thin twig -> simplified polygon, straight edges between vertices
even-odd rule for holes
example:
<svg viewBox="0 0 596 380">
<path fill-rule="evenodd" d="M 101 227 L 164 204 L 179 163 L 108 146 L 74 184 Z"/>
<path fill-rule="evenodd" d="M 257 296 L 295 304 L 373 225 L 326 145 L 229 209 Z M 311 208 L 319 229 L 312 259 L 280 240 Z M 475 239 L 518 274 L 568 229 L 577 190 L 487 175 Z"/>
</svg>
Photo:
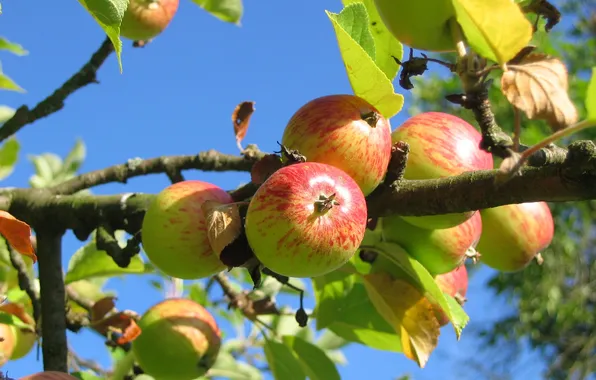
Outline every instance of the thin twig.
<svg viewBox="0 0 596 380">
<path fill-rule="evenodd" d="M 35 322 L 36 330 L 39 330 L 41 313 L 41 309 L 40 296 L 36 289 L 34 289 L 33 280 L 28 273 L 26 264 L 20 254 L 11 248 L 9 251 L 9 255 L 12 266 L 18 271 L 18 281 L 20 289 L 26 292 L 31 301 L 33 310 L 33 317 Z M 39 331 L 37 331 L 38 335 Z"/>
<path fill-rule="evenodd" d="M 79 372 L 81 368 L 89 369 L 93 371 L 98 375 L 102 376 L 104 378 L 108 378 L 109 372 L 101 367 L 100 364 L 92 360 L 82 358 L 76 354 L 76 352 L 71 348 L 69 348 L 69 361 L 74 370 Z"/>
<path fill-rule="evenodd" d="M 18 108 L 13 116 L 0 127 L 0 142 L 8 138 L 16 133 L 25 126 L 54 113 L 62 109 L 67 98 L 76 91 L 92 83 L 97 83 L 96 75 L 98 70 L 108 57 L 114 50 L 113 45 L 109 38 L 106 38 L 87 63 L 76 73 L 50 95 L 39 103 L 32 109 L 24 105 Z"/>
</svg>

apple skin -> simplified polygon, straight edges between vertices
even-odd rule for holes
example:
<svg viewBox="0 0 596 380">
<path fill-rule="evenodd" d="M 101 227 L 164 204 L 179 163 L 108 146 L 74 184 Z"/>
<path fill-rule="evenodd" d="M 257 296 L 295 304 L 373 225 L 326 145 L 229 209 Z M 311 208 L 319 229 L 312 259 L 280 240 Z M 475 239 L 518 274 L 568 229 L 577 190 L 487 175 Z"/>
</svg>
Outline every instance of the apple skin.
<svg viewBox="0 0 596 380">
<path fill-rule="evenodd" d="M 477 247 L 480 254 L 480 261 L 492 268 L 504 272 L 513 272 L 522 270 L 543 250 L 549 246 L 553 239 L 554 233 L 554 223 L 551 211 L 546 202 L 529 202 L 531 203 L 512 204 L 481 210 L 484 229 Z"/>
<path fill-rule="evenodd" d="M 191 300 L 182 298 L 169 298 L 154 305 L 146 311 L 138 322 L 141 332 L 139 336 L 132 342 L 132 350 L 137 361 L 145 373 L 157 379 L 170 380 L 190 380 L 200 377 L 214 364 L 221 346 L 221 332 L 213 316 L 201 305 Z"/>
<path fill-rule="evenodd" d="M 14 351 L 16 344 L 16 337 L 12 326 L 4 324 L 0 324 L 0 337 L 4 339 L 4 340 L 0 342 L 0 367 L 6 364 L 10 359 Z"/>
<path fill-rule="evenodd" d="M 278 274 L 293 277 L 315 277 L 331 272 L 346 263 L 356 252 L 364 237 L 367 221 L 367 207 L 363 193 L 351 177 L 343 171 L 330 165 L 312 162 L 306 162 L 283 167 L 270 176 L 259 188 L 251 200 L 246 214 L 245 227 L 248 242 L 255 255 L 264 266 Z M 320 202 L 320 196 L 332 197 L 333 193 L 338 204 L 332 205 L 328 211 L 320 211 L 315 203 Z"/>
<path fill-rule="evenodd" d="M 414 49 L 438 52 L 447 52 L 456 50 L 450 27 L 449 20 L 455 16 L 455 11 L 450 0 L 422 0 L 418 1 L 400 0 L 374 0 L 377 10 L 384 24 L 393 36 L 402 43 Z"/>
<path fill-rule="evenodd" d="M 467 257 L 468 250 L 476 246 L 480 238 L 483 229 L 482 220 L 479 213 L 475 213 L 472 217 L 463 223 L 452 228 L 432 230 L 417 227 L 407 222 L 398 216 L 383 217 L 383 240 L 398 244 L 404 248 L 410 256 L 419 261 L 433 276 L 449 272 L 462 265 Z"/>
<path fill-rule="evenodd" d="M 281 143 L 289 149 L 297 150 L 306 157 L 307 161 L 325 163 L 336 167 L 346 172 L 360 187 L 365 196 L 369 195 L 380 183 L 386 174 L 391 155 L 391 129 L 390 122 L 380 114 L 378 110 L 365 100 L 353 95 L 339 94 L 320 97 L 310 101 L 301 107 L 290 119 L 284 131 Z M 375 115 L 367 122 L 364 118 L 370 114 Z"/>
<path fill-rule="evenodd" d="M 229 194 L 218 186 L 207 182 L 196 180 L 187 180 L 170 185 L 160 192 L 149 206 L 142 223 L 142 242 L 144 250 L 151 263 L 167 275 L 183 279 L 195 279 L 204 278 L 219 272 L 226 268 L 217 255 L 212 249 L 208 238 L 206 221 L 201 206 L 206 200 L 213 200 L 222 203 L 230 203 L 234 201 Z"/>
<path fill-rule="evenodd" d="M 440 289 L 445 293 L 455 298 L 459 303 L 463 305 L 468 287 L 468 273 L 465 265 L 462 265 L 450 272 L 436 276 L 435 280 Z M 434 307 L 436 315 L 440 325 L 444 326 L 449 323 L 449 319 L 441 308 L 435 305 Z"/>
<path fill-rule="evenodd" d="M 179 0 L 130 0 L 129 6 L 124 14 L 120 29 L 121 36 L 134 41 L 144 41 L 152 39 L 163 32 L 170 23 L 177 11 L 179 4 Z"/>
<path fill-rule="evenodd" d="M 18 379 L 19 380 L 78 380 L 78 378 L 71 375 L 67 373 L 55 371 L 43 371 L 45 372 L 40 372 L 25 376 Z"/>
<path fill-rule="evenodd" d="M 479 148 L 483 136 L 474 127 L 461 118 L 443 112 L 426 112 L 411 117 L 392 132 L 392 143 L 403 141 L 407 142 L 410 148 L 404 178 L 409 179 L 434 179 L 457 175 L 471 171 L 493 169 L 493 159 L 491 154 Z M 418 217 L 404 216 L 403 219 L 418 227 L 432 229 L 441 229 L 450 228 L 460 224 L 472 217 L 477 211 L 470 212 L 423 216 Z"/>
</svg>

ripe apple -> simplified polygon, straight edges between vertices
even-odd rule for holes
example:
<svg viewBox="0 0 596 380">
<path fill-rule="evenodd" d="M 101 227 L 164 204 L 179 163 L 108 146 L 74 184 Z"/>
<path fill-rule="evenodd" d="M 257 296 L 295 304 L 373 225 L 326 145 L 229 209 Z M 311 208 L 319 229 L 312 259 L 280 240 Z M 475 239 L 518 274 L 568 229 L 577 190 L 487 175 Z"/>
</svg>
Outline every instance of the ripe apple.
<svg viewBox="0 0 596 380">
<path fill-rule="evenodd" d="M 35 322 L 32 316 L 24 308 L 21 313 L 14 313 L 20 320 L 32 327 L 28 329 L 15 326 L 11 326 L 13 330 L 15 338 L 15 347 L 11 356 L 10 360 L 20 359 L 29 353 L 32 349 L 37 339 L 37 335 L 34 328 Z"/>
<path fill-rule="evenodd" d="M 246 214 L 245 225 L 247 239 L 255 255 L 264 266 L 276 273 L 291 277 L 313 277 L 326 274 L 345 264 L 356 252 L 364 237 L 367 221 L 367 208 L 364 196 L 356 182 L 345 172 L 331 165 L 313 162 L 306 162 L 283 167 L 270 176 L 259 188 L 251 200 Z"/>
<path fill-rule="evenodd" d="M 213 316 L 201 305 L 191 300 L 182 298 L 170 298 L 156 304 L 144 313 L 138 323 L 142 333 L 132 343 L 132 350 L 138 363 L 145 373 L 157 379 L 193 379 L 203 376 L 208 369 L 214 364 L 221 346 L 221 333 Z"/>
<path fill-rule="evenodd" d="M 346 172 L 360 187 L 365 196 L 371 193 L 379 184 L 385 176 L 391 155 L 391 127 L 389 121 L 381 115 L 379 111 L 364 99 L 353 95 L 345 95 L 340 94 L 320 97 L 310 101 L 301 107 L 290 119 L 284 131 L 281 144 L 292 150 L 297 150 L 306 157 L 307 161 L 316 162 L 332 165 Z"/>
<path fill-rule="evenodd" d="M 170 23 L 177 11 L 179 4 L 179 0 L 130 0 L 129 5 L 124 14 L 120 29 L 121 36 L 134 41 L 144 41 L 152 39 L 164 31 Z"/>
<path fill-rule="evenodd" d="M 0 367 L 7 363 L 10 359 L 14 351 L 16 344 L 16 339 L 15 335 L 14 330 L 11 325 L 4 324 L 0 324 L 0 338 L 4 339 L 0 343 Z"/>
<path fill-rule="evenodd" d="M 468 274 L 465 265 L 462 265 L 450 272 L 436 276 L 435 280 L 440 289 L 445 293 L 455 298 L 462 306 L 464 302 L 468 287 Z M 449 319 L 444 312 L 439 306 L 435 305 L 435 313 L 440 325 L 443 326 L 449 323 Z"/>
<path fill-rule="evenodd" d="M 143 249 L 152 264 L 169 276 L 185 279 L 197 279 L 210 276 L 226 268 L 217 255 L 212 249 L 208 238 L 206 221 L 201 206 L 206 200 L 213 200 L 222 203 L 230 203 L 234 201 L 228 193 L 216 185 L 198 180 L 187 180 L 170 185 L 159 193 L 150 205 L 144 217 L 141 230 Z"/>
<path fill-rule="evenodd" d="M 475 254 L 474 248 L 478 242 L 483 228 L 482 221 L 479 213 L 475 213 L 472 217 L 463 223 L 452 228 L 432 230 L 417 227 L 405 221 L 400 216 L 392 216 L 383 218 L 383 240 L 398 244 L 404 248 L 410 256 L 419 261 L 433 276 L 449 272 L 462 265 L 466 258 Z"/>
<path fill-rule="evenodd" d="M 456 16 L 451 0 L 422 0 L 418 1 L 400 0 L 375 0 L 375 4 L 382 21 L 390 32 L 402 43 L 415 49 L 438 52 L 455 51 L 455 46 L 450 27 L 449 20 Z"/>
<path fill-rule="evenodd" d="M 513 204 L 481 210 L 484 229 L 477 247 L 480 254 L 480 261 L 488 266 L 503 272 L 514 272 L 525 268 L 540 251 L 548 247 L 552 241 L 554 234 L 554 221 L 548 205 L 544 202 L 530 202 L 532 203 Z"/>
<path fill-rule="evenodd" d="M 491 154 L 479 148 L 482 136 L 474 127 L 459 117 L 440 112 L 426 112 L 413 116 L 392 132 L 392 142 L 404 141 L 408 143 L 410 147 L 404 178 L 409 179 L 429 179 L 442 178 L 472 171 L 493 169 L 493 159 Z M 419 217 L 404 216 L 403 219 L 418 227 L 432 229 L 439 229 L 450 228 L 460 224 L 472 217 L 477 211 L 470 212 L 423 216 Z"/>
<path fill-rule="evenodd" d="M 44 371 L 22 377 L 17 380 L 78 380 L 78 378 L 71 375 L 67 373 L 55 371 Z"/>
</svg>

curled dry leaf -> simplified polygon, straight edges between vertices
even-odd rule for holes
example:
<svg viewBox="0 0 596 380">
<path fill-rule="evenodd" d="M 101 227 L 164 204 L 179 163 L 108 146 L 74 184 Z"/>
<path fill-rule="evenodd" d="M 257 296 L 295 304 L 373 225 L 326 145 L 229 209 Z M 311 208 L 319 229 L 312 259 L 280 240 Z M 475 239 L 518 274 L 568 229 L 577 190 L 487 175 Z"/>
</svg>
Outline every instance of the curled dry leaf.
<svg viewBox="0 0 596 380">
<path fill-rule="evenodd" d="M 90 312 L 90 316 L 91 322 L 98 321 L 105 317 L 109 313 L 115 308 L 115 302 L 116 297 L 112 296 L 107 296 L 96 301 L 91 308 Z"/>
<path fill-rule="evenodd" d="M 283 165 L 281 157 L 275 154 L 268 154 L 255 163 L 251 169 L 251 181 L 253 184 L 260 185 L 276 171 L 282 167 Z"/>
<path fill-rule="evenodd" d="M 207 225 L 208 239 L 213 250 L 218 255 L 222 252 L 224 248 L 234 241 L 242 233 L 242 227 L 241 218 L 237 204 L 233 203 L 226 204 L 211 200 L 206 200 L 201 206 Z"/>
<path fill-rule="evenodd" d="M 31 227 L 26 223 L 17 219 L 9 213 L 5 211 L 0 211 L 0 233 L 7 241 L 13 249 L 23 255 L 31 258 L 34 264 L 37 260 L 37 257 L 31 241 Z"/>
<path fill-rule="evenodd" d="M 90 327 L 92 328 L 102 335 L 110 337 L 109 336 L 115 333 L 117 336 L 114 342 L 119 345 L 121 345 L 132 342 L 141 332 L 141 328 L 137 325 L 136 320 L 138 316 L 134 311 L 124 310 L 108 316 L 102 319 L 90 323 Z"/>
<path fill-rule="evenodd" d="M 255 110 L 255 101 L 244 101 L 236 106 L 232 114 L 232 118 L 236 140 L 237 145 L 241 152 L 245 150 L 241 147 L 241 142 L 244 138 L 246 134 L 248 129 L 251 116 Z"/>
<path fill-rule="evenodd" d="M 578 118 L 578 113 L 568 94 L 568 76 L 566 66 L 557 58 L 540 53 L 534 53 L 526 56 L 519 63 L 509 65 L 507 71 L 503 73 L 501 80 L 501 90 L 511 104 L 525 113 L 528 118 L 546 120 L 554 131 L 562 129 L 577 122 Z"/>
<path fill-rule="evenodd" d="M 394 329 L 401 339 L 403 353 L 410 359 L 415 361 L 422 369 L 426 364 L 430 355 L 437 345 L 440 332 L 440 325 L 434 313 L 431 302 L 413 286 L 404 280 L 394 279 L 387 273 L 381 272 L 364 275 L 364 285 L 371 301 L 379 313 Z"/>
</svg>

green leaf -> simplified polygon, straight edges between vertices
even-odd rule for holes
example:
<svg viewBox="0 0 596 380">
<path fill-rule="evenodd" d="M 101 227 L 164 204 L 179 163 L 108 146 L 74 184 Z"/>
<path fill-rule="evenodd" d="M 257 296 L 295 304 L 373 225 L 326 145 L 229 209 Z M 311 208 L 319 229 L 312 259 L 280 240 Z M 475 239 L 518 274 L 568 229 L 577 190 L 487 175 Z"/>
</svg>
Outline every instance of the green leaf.
<svg viewBox="0 0 596 380">
<path fill-rule="evenodd" d="M 26 50 L 19 44 L 11 42 L 5 38 L 4 37 L 0 37 L 0 49 L 5 50 L 7 50 L 12 53 L 21 56 L 27 55 L 28 51 Z"/>
<path fill-rule="evenodd" d="M 331 331 L 329 330 L 324 330 L 323 332 L 316 342 L 317 346 L 323 349 L 328 350 L 335 350 L 343 347 L 347 345 L 348 341 L 340 337 Z"/>
<path fill-rule="evenodd" d="M 334 28 L 342 57 L 354 94 L 366 100 L 374 106 L 386 118 L 390 118 L 394 116 L 402 109 L 404 102 L 404 96 L 395 93 L 392 83 L 365 50 L 353 39 L 340 22 L 343 19 L 339 17 L 349 8 L 344 8 L 340 14 L 337 14 L 325 11 L 331 21 Z"/>
<path fill-rule="evenodd" d="M 453 325 L 458 339 L 463 329 L 469 321 L 469 317 L 457 302 L 453 303 L 449 302 L 442 291 L 438 286 L 432 276 L 424 266 L 408 255 L 406 251 L 400 246 L 396 244 L 384 242 L 381 242 L 370 248 L 384 255 L 382 257 L 387 259 L 396 266 L 411 280 L 412 284 L 418 287 L 421 291 L 425 292 L 427 296 L 441 307 Z M 390 273 L 392 269 L 387 269 Z"/>
<path fill-rule="evenodd" d="M 475 0 L 451 0 L 455 9 L 457 21 L 461 27 L 469 44 L 475 52 L 484 57 L 500 64 L 504 64 L 511 59 L 523 48 L 527 45 L 532 38 L 532 25 L 526 18 L 519 6 L 510 0 L 479 1 Z"/>
<path fill-rule="evenodd" d="M 225 351 L 220 351 L 214 364 L 209 371 L 209 377 L 202 377 L 199 379 L 207 379 L 215 377 L 218 378 L 223 378 L 231 380 L 262 380 L 263 377 L 260 371 L 255 367 L 243 362 L 236 360 L 233 355 Z"/>
<path fill-rule="evenodd" d="M 74 146 L 69 153 L 65 159 L 63 165 L 62 170 L 67 174 L 75 174 L 79 169 L 84 161 L 86 157 L 86 147 L 84 143 L 81 139 L 77 139 Z"/>
<path fill-rule="evenodd" d="M 7 105 L 4 105 L 0 106 L 0 125 L 3 124 L 7 121 L 13 117 L 16 112 L 14 108 L 6 106 Z"/>
<path fill-rule="evenodd" d="M 209 298 L 204 286 L 200 283 L 194 283 L 190 286 L 189 295 L 190 299 L 204 306 L 208 305 L 209 303 Z"/>
<path fill-rule="evenodd" d="M 125 274 L 142 274 L 146 273 L 144 263 L 139 255 L 135 255 L 132 259 L 128 267 L 124 268 L 119 267 L 105 251 L 97 249 L 95 242 L 95 234 L 93 234 L 91 240 L 74 253 L 70 260 L 65 278 L 65 285 L 79 280 L 97 277 L 113 276 Z M 124 247 L 126 243 L 120 240 L 120 246 Z"/>
<path fill-rule="evenodd" d="M 596 67 L 592 67 L 592 76 L 589 83 L 585 101 L 586 105 L 587 113 L 587 119 L 591 121 L 596 121 Z"/>
<path fill-rule="evenodd" d="M 275 380 L 305 380 L 306 376 L 302 368 L 302 365 L 288 346 L 273 340 L 265 339 L 264 352 L 271 371 Z"/>
<path fill-rule="evenodd" d="M 9 176 L 14 171 L 14 167 L 17 162 L 20 149 L 20 145 L 16 138 L 12 137 L 4 142 L 0 148 L 0 180 L 1 180 Z"/>
<path fill-rule="evenodd" d="M 21 319 L 14 315 L 6 312 L 0 311 L 0 324 L 2 324 L 14 326 L 18 328 L 22 328 L 26 329 L 30 327 L 30 326 L 21 320 Z"/>
<path fill-rule="evenodd" d="M 376 56 L 375 47 L 375 42 L 372 34 L 369 28 L 369 19 L 366 7 L 360 2 L 356 2 L 346 6 L 336 18 L 336 21 L 350 37 L 362 47 L 374 61 Z"/>
<path fill-rule="evenodd" d="M 329 357 L 318 347 L 299 337 L 286 335 L 281 338 L 285 344 L 292 349 L 297 356 L 307 377 L 311 380 L 328 380 L 341 379 L 336 367 Z"/>
<path fill-rule="evenodd" d="M 327 328 L 340 337 L 351 342 L 357 342 L 375 349 L 396 352 L 401 352 L 401 346 L 400 339 L 393 329 L 376 310 L 369 298 L 363 283 L 356 275 L 335 271 L 326 275 L 317 277 L 313 279 L 317 309 L 316 310 L 316 329 L 321 330 Z"/>
<path fill-rule="evenodd" d="M 193 0 L 193 2 L 200 6 L 203 9 L 217 18 L 224 21 L 239 25 L 243 14 L 243 5 L 242 0 Z"/>
<path fill-rule="evenodd" d="M 0 89 L 9 90 L 24 93 L 27 92 L 17 84 L 9 77 L 1 72 L 0 73 Z"/>
<path fill-rule="evenodd" d="M 122 64 L 121 60 L 122 42 L 120 39 L 120 27 L 125 12 L 128 7 L 129 0 L 79 0 L 79 2 L 91 15 L 108 36 L 113 44 L 119 65 L 120 73 L 122 73 Z"/>
<path fill-rule="evenodd" d="M 403 57 L 403 45 L 390 33 L 385 25 L 382 21 L 373 0 L 342 0 L 344 6 L 358 2 L 363 3 L 368 14 L 368 25 L 374 39 L 375 53 L 374 59 L 378 67 L 384 72 L 388 79 L 392 81 L 395 77 L 400 67 L 393 58 L 394 57 L 401 61 Z"/>
</svg>

